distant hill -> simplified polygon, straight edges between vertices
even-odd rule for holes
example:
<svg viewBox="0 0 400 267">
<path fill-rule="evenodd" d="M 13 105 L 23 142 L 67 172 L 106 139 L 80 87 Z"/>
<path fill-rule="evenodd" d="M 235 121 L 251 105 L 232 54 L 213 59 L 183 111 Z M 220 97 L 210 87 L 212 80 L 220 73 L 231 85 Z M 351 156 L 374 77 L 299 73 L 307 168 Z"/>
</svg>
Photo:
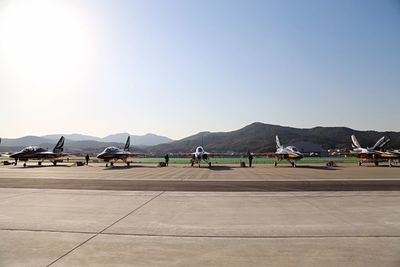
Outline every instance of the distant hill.
<svg viewBox="0 0 400 267">
<path fill-rule="evenodd" d="M 88 153 L 91 154 L 96 154 L 100 152 L 109 146 L 123 147 L 125 143 L 111 142 L 101 142 L 92 140 L 76 141 L 68 140 L 67 138 L 64 148 L 64 152 L 69 153 L 81 155 Z M 27 146 L 33 145 L 37 145 L 44 148 L 53 149 L 57 141 L 58 140 L 52 140 L 39 137 L 22 137 L 24 138 L 10 139 L 3 138 L 0 147 L 0 152 L 12 152 L 17 151 Z M 147 151 L 144 146 L 131 146 L 131 151 L 139 152 L 143 153 Z"/>
<path fill-rule="evenodd" d="M 46 138 L 35 136 L 24 136 L 24 137 L 12 139 L 6 138 L 2 138 L 2 141 L 1 146 L 16 147 L 24 147 L 33 145 L 37 145 L 45 143 L 53 142 L 53 140 Z"/>
<path fill-rule="evenodd" d="M 325 149 L 332 148 L 351 148 L 351 143 L 350 136 L 355 133 L 362 146 L 372 146 L 381 136 L 385 135 L 389 136 L 392 140 L 388 147 L 400 148 L 400 132 L 359 131 L 345 127 L 317 127 L 308 129 L 304 129 L 282 126 L 267 124 L 256 122 L 238 130 L 229 132 L 202 132 L 186 138 L 166 144 L 162 144 L 154 146 L 148 148 L 149 151 L 157 153 L 167 152 L 172 153 L 194 151 L 195 147 L 201 145 L 203 140 L 204 146 L 207 151 L 214 152 L 245 152 L 249 151 L 256 152 L 268 152 L 275 151 L 275 135 L 279 135 L 282 144 L 287 145 L 304 142 L 308 142 L 320 145 Z"/>
<path fill-rule="evenodd" d="M 175 141 L 165 137 L 149 134 L 142 136 L 137 136 L 131 135 L 131 150 L 139 152 L 164 153 L 190 152 L 203 143 L 206 150 L 212 152 L 268 152 L 275 151 L 275 135 L 279 135 L 282 145 L 290 145 L 294 144 L 321 147 L 325 149 L 334 148 L 351 148 L 351 144 L 350 135 L 355 134 L 363 147 L 372 146 L 381 136 L 386 135 L 392 139 L 387 148 L 400 148 L 400 132 L 360 131 L 345 127 L 317 127 L 305 129 L 260 123 L 256 122 L 238 130 L 227 132 L 203 132 Z M 106 147 L 111 145 L 116 146 L 123 147 L 128 133 L 121 133 L 112 135 L 96 140 L 78 140 L 81 138 L 91 137 L 77 134 L 70 135 L 66 135 L 65 151 L 73 153 L 98 153 Z M 13 151 L 29 145 L 40 145 L 46 148 L 53 148 L 60 135 L 48 135 L 44 137 L 30 136 L 14 139 L 3 138 L 0 151 Z"/>
<path fill-rule="evenodd" d="M 90 140 L 95 141 L 102 141 L 102 138 L 94 136 L 79 134 L 73 133 L 75 134 L 55 134 L 40 136 L 43 138 L 54 140 L 57 140 L 62 136 L 69 140 L 76 141 Z"/>
<path fill-rule="evenodd" d="M 131 137 L 131 144 L 133 144 L 141 146 L 150 146 L 155 145 L 172 142 L 173 140 L 167 137 L 148 133 L 148 134 L 140 136 L 136 135 L 130 135 Z M 118 133 L 120 134 L 115 134 L 107 136 L 101 139 L 101 141 L 106 142 L 121 142 L 125 143 L 128 135 L 130 134 L 126 133 Z"/>
<path fill-rule="evenodd" d="M 41 136 L 26 136 L 19 138 L 9 139 L 11 138 L 2 138 L 2 142 L 0 146 L 0 151 L 5 152 L 10 152 L 19 150 L 27 146 L 35 145 L 51 149 L 54 147 L 58 139 L 63 135 L 66 139 L 64 150 L 69 153 L 75 153 L 79 154 L 86 153 L 97 153 L 109 146 L 123 147 L 129 134 L 127 133 L 122 133 L 120 134 L 110 135 L 103 138 L 93 136 L 78 134 L 56 134 Z M 142 136 L 131 135 L 131 150 L 138 152 L 146 152 L 145 147 L 173 141 L 170 138 L 153 134 L 147 134 Z"/>
<path fill-rule="evenodd" d="M 94 136 L 78 134 L 56 134 L 41 136 L 43 138 L 53 140 L 59 140 L 60 136 L 64 136 L 67 140 L 74 141 L 91 141 L 106 142 L 125 143 L 128 135 L 132 136 L 131 137 L 131 144 L 137 146 L 149 146 L 161 144 L 166 143 L 173 141 L 173 140 L 167 137 L 149 133 L 145 135 L 132 135 L 128 133 L 119 133 L 106 136 L 102 138 Z"/>
</svg>

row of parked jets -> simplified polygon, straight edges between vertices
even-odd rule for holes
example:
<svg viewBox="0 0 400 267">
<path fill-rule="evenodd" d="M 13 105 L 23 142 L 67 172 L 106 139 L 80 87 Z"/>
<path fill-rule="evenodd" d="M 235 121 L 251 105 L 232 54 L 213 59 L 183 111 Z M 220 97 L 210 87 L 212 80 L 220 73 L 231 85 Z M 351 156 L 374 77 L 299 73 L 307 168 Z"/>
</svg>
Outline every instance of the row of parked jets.
<svg viewBox="0 0 400 267">
<path fill-rule="evenodd" d="M 359 158 L 359 165 L 361 166 L 363 162 L 372 162 L 377 166 L 384 161 L 389 163 L 389 166 L 392 166 L 394 162 L 399 162 L 400 158 L 400 150 L 383 151 L 384 147 L 391 141 L 388 137 L 384 136 L 378 140 L 374 146 L 365 148 L 361 146 L 356 137 L 353 134 L 351 137 L 353 150 L 350 151 L 350 155 Z M 63 150 L 65 139 L 63 135 L 52 150 L 45 149 L 38 146 L 30 146 L 26 147 L 20 151 L 7 155 L 3 155 L 14 159 L 16 166 L 18 161 L 23 161 L 25 168 L 27 160 L 38 160 L 38 165 L 41 165 L 44 160 L 48 160 L 55 165 L 60 162 L 59 158 L 69 156 Z M 274 165 L 276 166 L 283 160 L 287 160 L 293 167 L 297 167 L 297 161 L 301 160 L 304 156 L 295 146 L 282 146 L 278 136 L 276 136 L 276 153 L 252 153 L 252 156 L 266 157 L 275 157 Z M 105 148 L 104 151 L 96 156 L 105 162 L 107 168 L 109 163 L 112 167 L 115 161 L 121 160 L 130 166 L 129 158 L 145 154 L 130 152 L 130 137 L 128 135 L 124 148 L 120 148 L 113 146 Z M 210 157 L 229 155 L 222 153 L 212 153 L 206 152 L 202 146 L 198 146 L 194 152 L 190 153 L 185 153 L 173 154 L 177 157 L 191 157 L 191 166 L 199 165 L 203 162 L 211 166 Z M 0 142 L 1 145 L 1 137 Z"/>
</svg>

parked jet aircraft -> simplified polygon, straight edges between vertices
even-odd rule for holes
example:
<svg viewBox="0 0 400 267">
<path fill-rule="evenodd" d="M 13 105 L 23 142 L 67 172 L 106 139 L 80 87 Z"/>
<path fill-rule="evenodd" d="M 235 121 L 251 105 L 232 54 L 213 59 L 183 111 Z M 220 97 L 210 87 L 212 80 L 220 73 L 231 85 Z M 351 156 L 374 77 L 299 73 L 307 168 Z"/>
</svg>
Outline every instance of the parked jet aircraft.
<svg viewBox="0 0 400 267">
<path fill-rule="evenodd" d="M 276 151 L 273 155 L 276 159 L 275 163 L 274 161 L 274 166 L 277 166 L 280 161 L 284 160 L 288 160 L 294 168 L 295 166 L 296 168 L 296 162 L 304 157 L 302 153 L 298 151 L 298 150 L 295 146 L 291 146 L 283 147 L 281 144 L 278 136 L 276 136 L 276 146 L 277 150 Z"/>
<path fill-rule="evenodd" d="M 107 147 L 104 151 L 97 155 L 97 158 L 104 160 L 106 163 L 106 167 L 108 167 L 108 161 L 112 167 L 117 160 L 121 160 L 127 164 L 127 166 L 130 166 L 130 162 L 126 160 L 128 160 L 128 158 L 137 155 L 142 155 L 138 153 L 132 153 L 129 151 L 130 143 L 130 136 L 128 136 L 127 139 L 124 149 L 118 148 L 113 146 Z"/>
<path fill-rule="evenodd" d="M 34 159 L 38 160 L 38 165 L 42 164 L 43 160 L 50 160 L 55 166 L 59 161 L 56 159 L 65 156 L 63 152 L 63 148 L 65 140 L 66 139 L 62 136 L 59 140 L 56 145 L 52 151 L 47 151 L 49 150 L 36 146 L 29 146 L 18 152 L 11 154 L 10 157 L 15 159 L 15 165 L 17 165 L 18 160 L 23 161 L 25 161 L 24 162 L 23 166 L 26 167 L 26 161 Z"/>
<path fill-rule="evenodd" d="M 209 161 L 209 157 L 210 153 L 206 152 L 202 146 L 198 146 L 195 151 L 195 152 L 192 153 L 191 165 L 193 168 L 194 164 L 196 164 L 200 167 L 201 162 L 204 161 L 210 168 L 211 166 L 211 162 Z"/>
<path fill-rule="evenodd" d="M 196 147 L 195 151 L 191 153 L 183 153 L 173 154 L 173 156 L 184 157 L 190 157 L 191 166 L 193 167 L 196 163 L 200 169 L 202 162 L 206 163 L 209 167 L 211 167 L 211 163 L 210 159 L 211 157 L 222 156 L 229 156 L 229 154 L 225 153 L 216 153 L 206 152 L 203 146 L 199 146 L 197 147 Z"/>
<path fill-rule="evenodd" d="M 393 160 L 400 160 L 400 153 L 393 152 L 387 151 L 382 151 L 385 145 L 386 145 L 390 142 L 390 138 L 384 136 L 378 140 L 373 147 L 362 148 L 355 135 L 351 136 L 353 150 L 350 151 L 350 155 L 359 158 L 359 166 L 361 166 L 363 162 L 373 162 L 377 167 L 379 164 L 379 162 L 388 161 L 390 167 L 392 166 Z"/>
</svg>

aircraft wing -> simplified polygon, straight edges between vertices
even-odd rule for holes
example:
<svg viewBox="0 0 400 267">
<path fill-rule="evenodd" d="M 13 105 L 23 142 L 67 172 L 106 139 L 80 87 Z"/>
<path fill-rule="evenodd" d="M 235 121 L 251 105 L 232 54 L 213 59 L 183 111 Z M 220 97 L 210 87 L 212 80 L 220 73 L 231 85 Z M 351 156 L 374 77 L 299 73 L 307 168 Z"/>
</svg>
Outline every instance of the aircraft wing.
<svg viewBox="0 0 400 267">
<path fill-rule="evenodd" d="M 143 153 L 127 152 L 125 151 L 118 151 L 120 152 L 115 152 L 114 155 L 119 156 L 133 156 L 146 155 Z"/>
<path fill-rule="evenodd" d="M 210 152 L 209 152 L 203 152 L 209 157 L 231 157 L 235 156 L 235 154 L 229 153 Z M 194 152 L 190 153 L 170 153 L 169 156 L 172 157 L 188 157 L 192 158 L 196 153 L 197 152 Z"/>
<path fill-rule="evenodd" d="M 45 155 L 43 156 L 50 155 L 54 155 L 55 153 L 51 151 L 43 151 L 45 152 L 40 152 L 36 154 L 39 155 Z"/>
<path fill-rule="evenodd" d="M 60 153 L 55 153 L 52 151 L 43 151 L 45 152 L 40 152 L 36 154 L 35 155 L 33 158 L 37 157 L 40 158 L 45 158 L 49 159 L 56 158 L 67 157 L 72 156 L 72 154 Z"/>
</svg>

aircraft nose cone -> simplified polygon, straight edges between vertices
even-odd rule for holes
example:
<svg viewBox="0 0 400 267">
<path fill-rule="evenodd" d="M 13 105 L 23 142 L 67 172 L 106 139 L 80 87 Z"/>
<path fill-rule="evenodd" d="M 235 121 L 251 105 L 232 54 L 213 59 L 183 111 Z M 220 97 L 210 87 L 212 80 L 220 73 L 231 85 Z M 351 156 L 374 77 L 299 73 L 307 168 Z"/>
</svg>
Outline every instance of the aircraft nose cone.
<svg viewBox="0 0 400 267">
<path fill-rule="evenodd" d="M 97 155 L 97 158 L 102 159 L 104 158 L 104 153 L 101 153 Z"/>
<path fill-rule="evenodd" d="M 16 157 L 20 154 L 18 153 L 14 153 L 9 156 L 12 158 L 18 158 Z"/>
</svg>

